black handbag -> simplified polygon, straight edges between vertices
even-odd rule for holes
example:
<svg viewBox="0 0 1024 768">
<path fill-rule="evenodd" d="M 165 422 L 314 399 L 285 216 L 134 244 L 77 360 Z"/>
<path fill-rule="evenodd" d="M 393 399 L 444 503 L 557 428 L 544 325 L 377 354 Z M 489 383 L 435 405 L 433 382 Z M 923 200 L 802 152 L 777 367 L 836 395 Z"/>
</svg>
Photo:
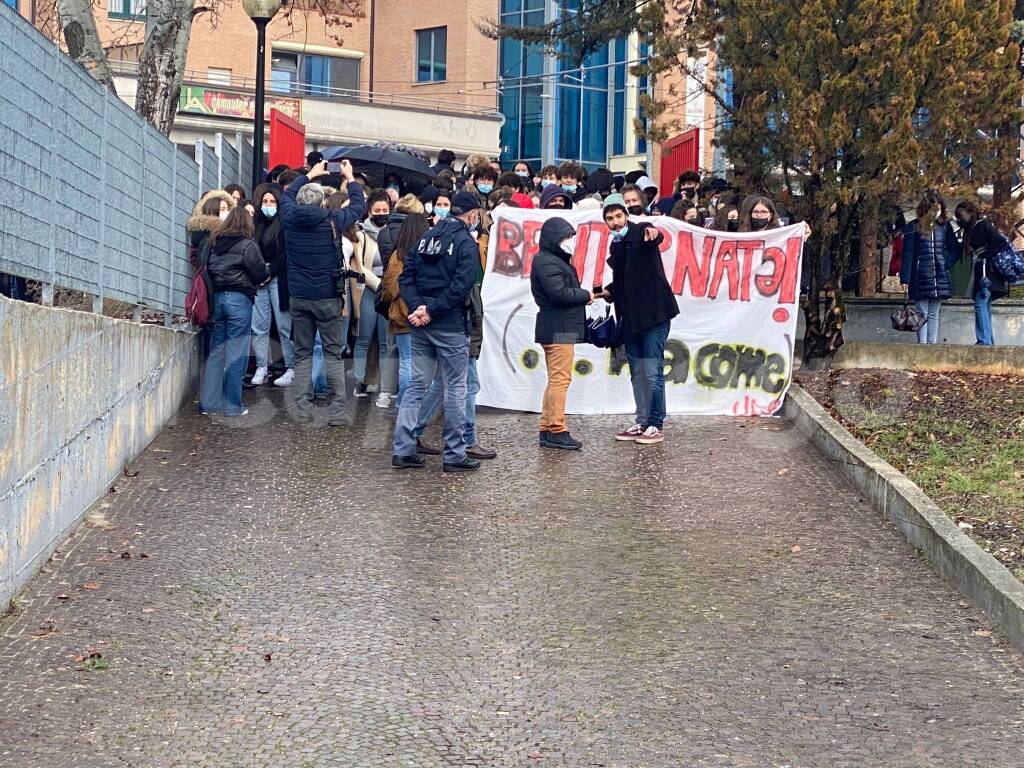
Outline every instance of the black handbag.
<svg viewBox="0 0 1024 768">
<path fill-rule="evenodd" d="M 906 304 L 901 308 L 893 311 L 890 317 L 892 326 L 894 330 L 908 332 L 916 332 L 927 323 L 927 317 L 910 304 Z"/>
<path fill-rule="evenodd" d="M 598 316 L 587 319 L 585 327 L 584 338 L 585 343 L 604 349 L 609 348 L 614 348 L 621 345 L 623 332 L 621 322 L 612 314 L 611 305 L 606 308 L 604 316 Z"/>
</svg>

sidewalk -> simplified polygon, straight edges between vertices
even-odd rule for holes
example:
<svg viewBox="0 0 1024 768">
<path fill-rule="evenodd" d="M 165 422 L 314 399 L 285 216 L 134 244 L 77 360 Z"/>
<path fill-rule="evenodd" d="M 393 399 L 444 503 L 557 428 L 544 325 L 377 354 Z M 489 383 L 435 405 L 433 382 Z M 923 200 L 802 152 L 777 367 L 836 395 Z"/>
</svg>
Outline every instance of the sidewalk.
<svg viewBox="0 0 1024 768">
<path fill-rule="evenodd" d="M 1024 660 L 877 515 L 789 425 L 778 420 L 674 419 L 663 446 L 615 445 L 609 437 L 622 420 L 600 417 L 573 420 L 587 448 L 578 455 L 538 450 L 534 415 L 481 415 L 479 428 L 500 457 L 474 476 L 446 477 L 433 457 L 426 471 L 397 473 L 389 468 L 390 442 L 378 410 L 362 402 L 354 429 L 296 428 L 279 414 L 283 393 L 268 387 L 248 395 L 254 427 L 236 428 L 188 414 L 161 435 L 107 496 L 29 587 L 16 614 L 0 621 L 0 763 L 4 768 L 219 767 L 527 766 L 885 768 L 1024 766 Z"/>
</svg>

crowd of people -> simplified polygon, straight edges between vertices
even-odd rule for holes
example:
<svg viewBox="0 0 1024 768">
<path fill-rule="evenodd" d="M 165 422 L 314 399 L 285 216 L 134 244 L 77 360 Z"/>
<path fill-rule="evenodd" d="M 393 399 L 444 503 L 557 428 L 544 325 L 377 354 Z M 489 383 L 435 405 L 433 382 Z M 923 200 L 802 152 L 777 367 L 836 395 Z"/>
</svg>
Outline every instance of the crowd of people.
<svg viewBox="0 0 1024 768">
<path fill-rule="evenodd" d="M 574 345 L 585 341 L 586 307 L 600 298 L 612 304 L 619 319 L 636 408 L 634 422 L 613 437 L 647 446 L 663 441 L 666 413 L 663 357 L 671 321 L 679 311 L 659 254 L 662 236 L 649 217 L 668 216 L 701 228 L 753 233 L 787 224 L 791 215 L 765 194 L 740 196 L 726 182 L 686 171 L 675 180 L 672 195 L 659 196 L 656 184 L 642 170 L 622 175 L 569 163 L 537 169 L 520 160 L 507 169 L 487 156 L 471 156 L 457 174 L 452 152 L 441 151 L 431 179 L 369 178 L 344 161 L 331 172 L 319 152 L 309 154 L 305 168 L 274 167 L 250 198 L 238 184 L 209 192 L 200 200 L 188 225 L 193 263 L 206 268 L 213 285 L 212 320 L 206 332 L 207 357 L 200 399 L 201 412 L 244 416 L 243 389 L 268 384 L 291 388 L 298 419 L 310 420 L 316 396 L 329 396 L 328 424 L 348 425 L 344 357 L 352 355 L 353 397 L 370 397 L 395 420 L 392 465 L 400 469 L 425 466 L 424 456 L 441 455 L 444 472 L 473 471 L 497 452 L 481 445 L 475 428 L 475 401 L 480 385 L 477 363 L 483 341 L 481 292 L 493 211 L 501 207 L 599 211 L 611 234 L 609 284 L 584 289 L 571 262 L 577 231 L 564 217 L 546 218 L 531 272 L 531 289 L 538 308 L 535 342 L 543 348 L 548 378 L 540 410 L 539 446 L 574 451 L 583 445 L 568 430 L 564 409 L 573 371 Z M 991 322 L 980 319 L 999 288 L 991 281 L 986 259 L 1000 234 L 967 202 L 954 213 L 964 235 L 958 241 L 940 196 L 929 192 L 903 234 L 902 281 L 925 317 L 919 339 L 933 343 L 938 339 L 940 301 L 950 296 L 948 267 L 968 249 L 975 266 L 979 343 L 991 343 Z M 443 412 L 443 446 L 431 445 L 422 435 L 437 413 Z M 273 379 L 269 337 L 275 325 L 284 371 Z M 247 384 L 243 380 L 251 355 L 256 368 Z"/>
</svg>

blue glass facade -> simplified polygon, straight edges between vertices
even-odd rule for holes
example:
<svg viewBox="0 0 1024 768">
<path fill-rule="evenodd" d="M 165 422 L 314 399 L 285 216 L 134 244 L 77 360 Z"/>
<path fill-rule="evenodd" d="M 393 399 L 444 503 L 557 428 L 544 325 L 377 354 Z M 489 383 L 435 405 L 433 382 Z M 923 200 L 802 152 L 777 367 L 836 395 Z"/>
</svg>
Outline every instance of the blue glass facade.
<svg viewBox="0 0 1024 768">
<path fill-rule="evenodd" d="M 524 158 L 536 168 L 546 163 L 578 162 L 592 169 L 606 165 L 610 154 L 624 154 L 627 119 L 626 112 L 627 64 L 627 45 L 625 39 L 617 40 L 589 56 L 580 67 L 558 56 L 547 56 L 539 46 L 526 46 L 518 41 L 503 39 L 500 43 L 499 57 L 500 107 L 505 119 L 501 140 L 503 163 Z M 507 25 L 534 26 L 555 21 L 543 0 L 501 0 L 501 21 Z M 578 11 L 579 0 L 559 0 L 557 18 L 563 18 Z M 545 134 L 545 103 L 549 100 L 549 129 Z"/>
</svg>

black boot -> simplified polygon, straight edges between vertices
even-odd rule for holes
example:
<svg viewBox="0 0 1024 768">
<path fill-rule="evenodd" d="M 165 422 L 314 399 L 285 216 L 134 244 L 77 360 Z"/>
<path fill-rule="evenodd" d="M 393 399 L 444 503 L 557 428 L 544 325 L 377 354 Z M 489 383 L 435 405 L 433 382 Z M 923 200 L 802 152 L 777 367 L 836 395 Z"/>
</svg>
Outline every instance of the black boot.
<svg viewBox="0 0 1024 768">
<path fill-rule="evenodd" d="M 478 470 L 481 464 L 480 460 L 467 456 L 460 461 L 452 463 L 443 463 L 443 472 L 469 472 Z"/>
<path fill-rule="evenodd" d="M 545 446 L 550 435 L 550 431 L 543 430 L 539 432 L 539 446 Z"/>
<path fill-rule="evenodd" d="M 392 460 L 392 466 L 397 469 L 418 468 L 423 468 L 427 461 L 420 455 L 405 456 L 393 455 Z"/>
<path fill-rule="evenodd" d="M 582 447 L 582 443 L 572 438 L 569 432 L 562 432 L 560 433 L 549 433 L 546 442 L 540 444 L 545 447 L 566 450 L 578 450 Z"/>
</svg>

